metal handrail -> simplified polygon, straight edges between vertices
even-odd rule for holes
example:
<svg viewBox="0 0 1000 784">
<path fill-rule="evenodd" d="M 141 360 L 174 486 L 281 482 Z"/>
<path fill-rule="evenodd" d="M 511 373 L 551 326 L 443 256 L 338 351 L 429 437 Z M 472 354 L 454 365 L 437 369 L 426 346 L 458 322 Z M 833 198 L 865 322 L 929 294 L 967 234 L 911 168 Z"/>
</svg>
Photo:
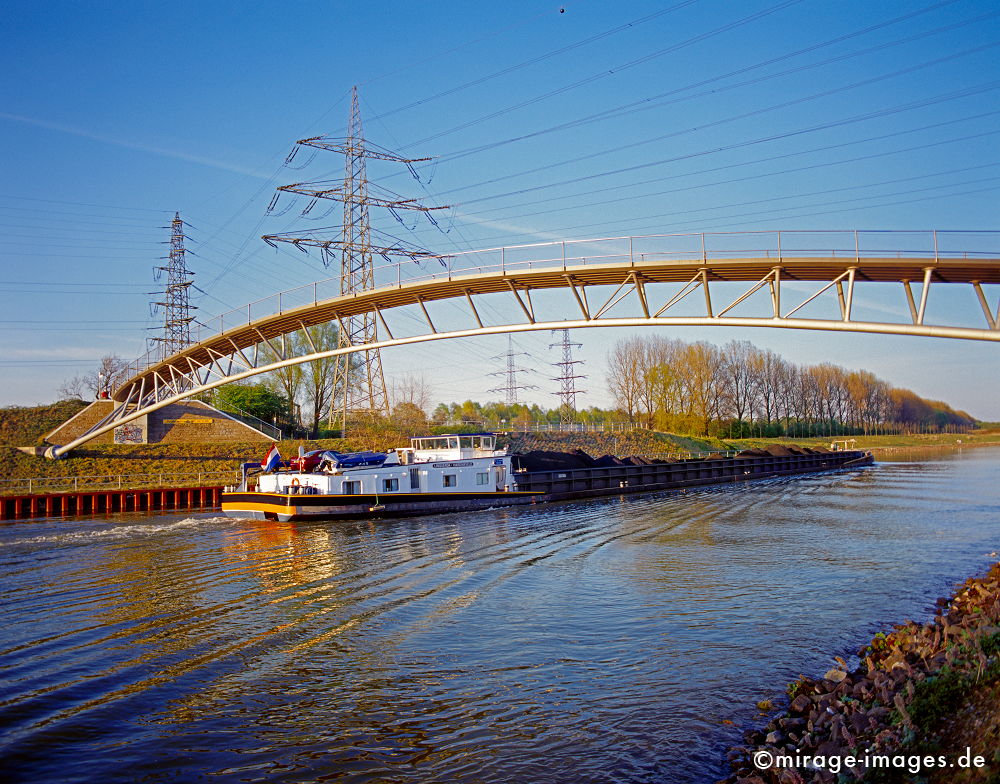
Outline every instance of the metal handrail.
<svg viewBox="0 0 1000 784">
<path fill-rule="evenodd" d="M 230 410 L 217 406 L 219 411 L 235 419 L 268 435 L 275 440 L 283 440 L 283 432 L 279 427 L 245 411 L 237 406 L 230 406 L 234 410 Z"/>
<path fill-rule="evenodd" d="M 454 276 L 525 270 L 534 266 L 560 264 L 565 268 L 612 261 L 634 263 L 658 260 L 690 261 L 752 256 L 779 259 L 801 254 L 834 258 L 866 258 L 904 255 L 929 259 L 958 255 L 967 258 L 996 256 L 998 251 L 956 251 L 940 247 L 940 239 L 954 235 L 1000 236 L 1000 231 L 793 230 L 659 234 L 545 242 L 458 252 L 433 257 L 441 266 L 428 272 L 420 262 L 404 261 L 380 265 L 373 269 L 373 278 L 384 286 L 398 286 L 435 279 L 451 280 Z M 208 319 L 192 323 L 191 343 L 196 343 L 261 318 L 340 296 L 341 277 L 330 277 L 270 295 Z M 167 358 L 163 343 L 129 364 L 127 377 L 132 377 Z M 842 238 L 834 247 L 815 247 L 815 242 L 801 247 L 794 245 L 795 237 L 819 235 Z M 907 250 L 884 247 L 886 239 L 894 236 L 924 240 L 923 247 Z M 684 247 L 645 249 L 643 243 L 675 243 Z M 519 252 L 532 254 L 529 259 L 510 259 Z M 713 246 L 713 240 L 725 240 L 724 247 Z M 863 239 L 879 239 L 866 248 Z M 748 241 L 738 246 L 732 243 L 739 237 Z M 772 238 L 773 242 L 760 243 L 762 237 Z"/>
<path fill-rule="evenodd" d="M 555 432 L 576 433 L 625 432 L 636 429 L 641 429 L 641 426 L 632 422 L 598 422 L 556 423 L 533 421 L 527 424 L 520 424 L 515 422 L 482 420 L 473 420 L 469 421 L 448 421 L 440 423 L 431 423 L 434 428 L 447 427 L 477 427 L 485 431 L 502 432 L 508 433 Z"/>
<path fill-rule="evenodd" d="M 85 492 L 105 490 L 138 489 L 156 487 L 196 486 L 210 480 L 215 484 L 223 485 L 233 478 L 239 481 L 240 471 L 231 469 L 220 471 L 186 472 L 158 472 L 143 474 L 99 475 L 64 477 L 35 477 L 0 480 L 0 496 L 62 492 Z"/>
</svg>

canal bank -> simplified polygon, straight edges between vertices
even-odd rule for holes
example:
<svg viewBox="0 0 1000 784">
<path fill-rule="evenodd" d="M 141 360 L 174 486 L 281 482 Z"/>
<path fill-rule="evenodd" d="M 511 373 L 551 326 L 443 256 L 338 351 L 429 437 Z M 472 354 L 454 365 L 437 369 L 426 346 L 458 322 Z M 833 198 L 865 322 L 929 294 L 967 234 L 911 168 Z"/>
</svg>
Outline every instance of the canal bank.
<svg viewBox="0 0 1000 784">
<path fill-rule="evenodd" d="M 935 784 L 1000 781 L 1000 563 L 996 563 L 983 575 L 967 579 L 951 597 L 937 599 L 934 619 L 925 623 L 906 622 L 876 636 L 858 652 L 859 665 L 852 668 L 840 657 L 821 678 L 801 677 L 788 686 L 785 710 L 762 728 L 746 730 L 743 744 L 732 749 L 727 757 L 734 771 L 719 784 L 776 784 L 862 780 L 868 783 L 926 781 Z M 769 700 L 759 703 L 765 709 L 771 705 Z"/>
<path fill-rule="evenodd" d="M 223 486 L 197 486 L 125 490 L 94 489 L 80 491 L 0 496 L 0 520 L 12 520 L 40 516 L 63 516 L 105 513 L 109 514 L 134 511 L 153 512 L 167 510 L 219 509 Z"/>
</svg>

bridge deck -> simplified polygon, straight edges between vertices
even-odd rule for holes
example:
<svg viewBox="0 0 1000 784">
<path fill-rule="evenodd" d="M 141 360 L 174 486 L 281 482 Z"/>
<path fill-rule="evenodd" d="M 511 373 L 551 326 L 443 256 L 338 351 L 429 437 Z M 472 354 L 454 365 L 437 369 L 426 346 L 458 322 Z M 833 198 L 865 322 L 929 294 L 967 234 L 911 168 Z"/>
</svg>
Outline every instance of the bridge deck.
<svg viewBox="0 0 1000 784">
<path fill-rule="evenodd" d="M 541 267 L 513 264 L 487 271 L 454 273 L 406 281 L 288 309 L 245 322 L 193 345 L 183 351 L 147 367 L 134 367 L 134 374 L 116 394 L 115 400 L 124 401 L 128 387 L 157 372 L 170 374 L 170 368 L 183 375 L 191 372 L 192 365 L 203 366 L 219 358 L 306 327 L 368 313 L 372 314 L 409 305 L 495 293 L 577 287 L 620 286 L 632 279 L 651 284 L 664 283 L 687 284 L 704 269 L 708 282 L 759 282 L 778 268 L 783 281 L 833 281 L 853 267 L 857 281 L 886 282 L 923 281 L 930 270 L 930 280 L 945 283 L 1000 284 L 1000 258 L 866 257 L 802 257 L 780 258 L 768 257 L 680 260 L 638 260 L 626 262 L 557 264 Z"/>
</svg>

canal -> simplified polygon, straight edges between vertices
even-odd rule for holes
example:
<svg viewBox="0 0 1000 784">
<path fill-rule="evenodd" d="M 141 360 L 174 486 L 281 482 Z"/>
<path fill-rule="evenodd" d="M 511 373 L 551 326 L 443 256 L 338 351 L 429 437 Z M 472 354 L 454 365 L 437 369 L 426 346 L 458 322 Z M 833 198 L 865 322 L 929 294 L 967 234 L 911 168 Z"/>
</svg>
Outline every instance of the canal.
<svg viewBox="0 0 1000 784">
<path fill-rule="evenodd" d="M 221 518 L 212 514 L 140 514 L 0 523 L 0 756 L 7 780 L 22 782 L 307 782 L 709 782 L 725 774 L 725 752 L 755 720 L 757 701 L 777 695 L 801 673 L 819 675 L 893 621 L 929 618 L 934 600 L 996 559 L 1000 540 L 1000 450 L 983 448 L 884 462 L 862 471 L 789 478 L 655 495 L 389 521 L 286 524 Z"/>
</svg>

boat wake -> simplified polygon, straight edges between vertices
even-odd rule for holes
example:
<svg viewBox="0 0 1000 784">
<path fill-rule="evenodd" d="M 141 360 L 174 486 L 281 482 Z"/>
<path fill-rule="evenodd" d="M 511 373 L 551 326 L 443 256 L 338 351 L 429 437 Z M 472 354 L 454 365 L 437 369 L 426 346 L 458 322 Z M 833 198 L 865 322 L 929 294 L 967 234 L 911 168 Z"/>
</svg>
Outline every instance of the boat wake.
<svg viewBox="0 0 1000 784">
<path fill-rule="evenodd" d="M 190 517 L 174 521 L 145 524 L 137 523 L 121 524 L 81 530 L 61 531 L 31 536 L 0 539 L 0 548 L 41 544 L 85 544 L 97 541 L 108 541 L 127 540 L 158 535 L 216 524 L 223 522 L 232 523 L 227 517 Z M 61 522 L 56 525 L 65 525 Z"/>
</svg>

